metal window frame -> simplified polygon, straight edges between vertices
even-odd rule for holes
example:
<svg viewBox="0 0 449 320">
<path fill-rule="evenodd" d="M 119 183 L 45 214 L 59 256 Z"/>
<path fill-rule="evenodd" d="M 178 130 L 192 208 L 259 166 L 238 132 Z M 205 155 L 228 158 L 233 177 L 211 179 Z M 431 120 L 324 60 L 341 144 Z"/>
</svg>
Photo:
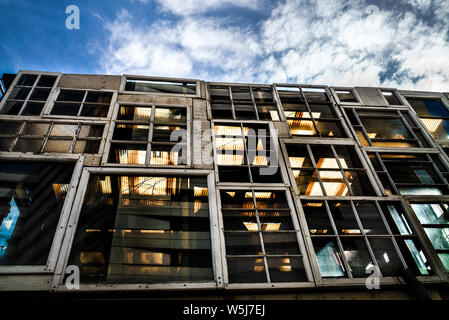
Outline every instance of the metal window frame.
<svg viewBox="0 0 449 320">
<path fill-rule="evenodd" d="M 220 230 L 219 234 L 220 238 L 220 245 L 223 251 L 221 255 L 223 268 L 224 284 L 225 289 L 231 290 L 273 289 L 304 288 L 310 288 L 315 287 L 314 279 L 310 262 L 308 251 L 304 241 L 301 225 L 296 214 L 295 204 L 288 187 L 276 186 L 256 186 L 246 187 L 239 184 L 234 184 L 234 186 L 217 186 L 216 190 L 217 204 L 219 215 L 219 222 Z M 275 191 L 279 191 L 285 193 L 291 216 L 294 227 L 298 245 L 305 272 L 308 279 L 306 282 L 269 282 L 269 277 L 265 283 L 229 283 L 229 278 L 227 265 L 226 246 L 225 244 L 223 211 L 221 199 L 221 191 L 228 191 L 244 191 L 253 193 L 253 199 L 255 202 L 254 192 Z M 268 275 L 268 267 L 265 263 L 265 271 Z M 263 250 L 263 244 L 261 243 L 262 248 Z M 257 210 L 255 206 L 255 211 Z M 257 234 L 261 232 L 260 230 Z"/>
<path fill-rule="evenodd" d="M 209 210 L 211 245 L 211 255 L 214 280 L 202 282 L 180 282 L 153 284 L 144 283 L 136 284 L 80 284 L 79 292 L 93 291 L 140 291 L 145 290 L 150 291 L 169 290 L 194 290 L 198 289 L 209 290 L 223 288 L 223 272 L 221 258 L 221 248 L 219 242 L 219 227 L 214 176 L 212 171 L 206 170 L 157 169 L 145 168 L 121 168 L 85 167 L 80 178 L 79 185 L 76 195 L 74 204 L 71 211 L 66 232 L 62 241 L 61 252 L 58 258 L 52 283 L 51 291 L 64 292 L 72 292 L 63 282 L 74 239 L 86 192 L 90 178 L 92 174 L 105 174 L 118 175 L 139 174 L 145 176 L 157 175 L 160 176 L 168 175 L 173 176 L 202 176 L 206 178 L 209 192 Z"/>
<path fill-rule="evenodd" d="M 116 101 L 114 106 L 109 128 L 106 137 L 105 149 L 104 150 L 101 161 L 101 165 L 107 167 L 123 167 L 140 168 L 144 167 L 153 168 L 192 168 L 192 128 L 193 124 L 192 115 L 192 106 L 184 104 L 168 104 L 148 103 L 120 102 Z M 112 139 L 115 127 L 117 122 L 121 121 L 116 119 L 121 106 L 147 107 L 152 109 L 151 118 L 147 123 L 149 127 L 149 137 L 147 141 L 142 141 L 141 145 L 147 144 L 145 164 L 127 164 L 113 163 L 109 162 L 109 155 L 111 150 L 111 146 L 114 140 Z M 150 164 L 151 156 L 152 134 L 153 136 L 154 118 L 155 114 L 154 110 L 158 107 L 165 108 L 182 108 L 186 110 L 186 121 L 185 125 L 187 130 L 186 144 L 187 152 L 186 158 L 187 160 L 187 164 L 177 165 L 158 165 Z"/>
<path fill-rule="evenodd" d="M 6 103 L 14 88 L 17 84 L 22 75 L 26 74 L 37 75 L 38 77 L 29 92 L 18 114 L 16 115 L 8 115 L 11 116 L 19 116 L 23 118 L 30 118 L 41 117 L 46 113 L 44 113 L 58 85 L 62 75 L 62 73 L 56 72 L 37 71 L 27 70 L 19 70 L 14 80 L 5 94 L 2 98 L 0 102 L 0 113 L 4 110 Z M 40 114 L 38 115 L 22 115 L 23 111 L 27 104 L 31 95 L 39 80 L 42 75 L 56 76 L 55 81 L 46 100 L 44 101 L 37 101 L 44 104 Z M 3 116 L 8 114 L 1 114 Z"/>
<path fill-rule="evenodd" d="M 113 112 L 113 107 L 117 101 L 118 95 L 117 90 L 103 89 L 91 89 L 69 88 L 65 88 L 57 87 L 52 93 L 48 100 L 47 104 L 43 111 L 42 116 L 44 118 L 71 119 L 75 119 L 98 120 L 106 120 L 111 119 Z M 62 90 L 73 91 L 83 91 L 85 92 L 83 100 L 80 104 L 80 108 L 78 111 L 78 115 L 55 115 L 51 113 L 59 95 Z M 83 108 L 85 104 L 90 104 L 85 102 L 86 97 L 89 92 L 99 92 L 112 93 L 111 102 L 109 103 L 108 112 L 106 117 L 93 117 L 81 116 L 80 113 Z"/>
<path fill-rule="evenodd" d="M 331 92 L 337 104 L 341 106 L 343 105 L 346 106 L 358 106 L 363 105 L 362 100 L 355 87 L 328 87 Z M 341 102 L 338 96 L 337 91 L 348 91 L 353 94 L 353 95 L 358 102 Z"/>
<path fill-rule="evenodd" d="M 330 139 L 328 140 L 345 139 L 351 140 L 351 133 L 347 125 L 344 120 L 343 115 L 335 102 L 335 98 L 332 92 L 328 86 L 312 85 L 306 85 L 300 84 L 296 85 L 290 84 L 275 83 L 273 86 L 276 94 L 277 99 L 279 99 L 279 105 L 282 110 L 282 117 L 287 126 L 290 138 L 296 138 L 300 137 L 306 139 Z M 282 101 L 279 94 L 278 87 L 293 88 L 299 88 L 299 93 L 303 98 L 305 102 L 306 107 L 309 113 L 311 118 L 306 118 L 306 120 L 312 121 L 314 127 L 317 133 L 319 133 L 317 122 L 333 122 L 337 124 L 346 136 L 347 137 L 338 137 L 334 138 L 330 137 L 312 136 L 305 136 L 293 135 L 287 121 L 288 121 L 282 103 Z M 310 108 L 308 100 L 305 95 L 303 89 L 322 89 L 329 99 L 329 105 L 332 109 L 336 116 L 336 118 L 332 119 L 315 119 L 312 111 Z"/>
<path fill-rule="evenodd" d="M 176 78 L 172 77 L 166 77 L 146 76 L 125 74 L 121 76 L 121 81 L 120 86 L 119 93 L 136 95 L 135 94 L 141 95 L 164 96 L 172 96 L 190 98 L 201 98 L 201 81 L 197 79 Z M 126 83 L 128 79 L 137 80 L 141 80 L 167 82 L 180 82 L 195 83 L 196 89 L 196 94 L 190 94 L 168 93 L 147 92 L 131 91 L 125 91 Z"/>
<path fill-rule="evenodd" d="M 94 154 L 88 153 L 79 153 L 85 155 L 98 156 L 102 155 L 105 147 L 106 139 L 110 124 L 108 120 L 103 119 L 100 121 L 73 119 L 45 118 L 30 117 L 4 116 L 0 116 L 0 120 L 8 122 L 16 122 L 21 123 L 21 126 L 16 134 L 14 134 L 13 143 L 14 147 L 21 136 L 21 133 L 24 128 L 24 123 L 32 122 L 49 124 L 49 128 L 46 134 L 42 136 L 28 136 L 31 138 L 40 138 L 43 142 L 40 150 L 38 154 L 41 155 L 47 155 L 51 157 L 53 155 L 77 155 L 78 153 L 73 152 L 76 142 L 81 141 L 99 141 L 100 144 L 98 152 Z M 52 129 L 55 124 L 71 124 L 76 125 L 79 127 L 83 125 L 104 125 L 102 136 L 95 139 L 89 140 L 89 138 L 79 138 L 79 129 L 75 135 L 71 136 L 72 141 L 72 145 L 70 149 L 72 152 L 63 153 L 43 152 L 46 145 Z M 14 154 L 19 155 L 28 153 L 13 151 L 1 151 L 0 154 Z M 8 135 L 0 135 L 4 137 Z"/>
<path fill-rule="evenodd" d="M 326 141 L 310 139 L 305 140 L 301 138 L 295 139 L 281 139 L 280 144 L 285 161 L 285 166 L 290 180 L 290 184 L 295 196 L 299 197 L 301 199 L 307 199 L 307 200 L 328 198 L 346 200 L 351 199 L 355 200 L 360 199 L 374 199 L 378 197 L 382 194 L 378 186 L 378 182 L 376 181 L 376 177 L 370 167 L 361 149 L 353 141 L 339 140 Z M 288 145 L 299 145 L 307 147 L 311 145 L 324 146 L 344 146 L 353 147 L 358 159 L 362 165 L 364 171 L 372 186 L 375 195 L 369 196 L 353 196 L 351 195 L 342 197 L 328 196 L 312 196 L 300 195 L 289 159 L 287 148 Z M 317 169 L 314 164 L 313 170 Z"/>
<path fill-rule="evenodd" d="M 242 165 L 234 166 L 240 168 L 245 167 L 249 169 L 249 182 L 220 182 L 219 177 L 217 156 L 215 126 L 216 124 L 244 126 L 259 125 L 266 125 L 268 126 L 271 142 L 277 151 L 278 165 L 278 170 L 281 170 L 280 173 L 283 182 L 277 183 L 271 183 L 269 184 L 275 187 L 284 186 L 290 186 L 290 185 L 283 158 L 283 154 L 279 144 L 277 133 L 272 121 L 244 120 L 211 120 L 212 140 L 214 163 L 214 169 L 217 185 L 224 186 L 244 185 L 250 187 L 262 187 L 266 186 L 266 183 L 256 183 L 252 182 L 251 169 L 252 165 L 250 164 Z M 247 149 L 245 144 L 244 151 L 246 157 L 247 155 Z"/>
<path fill-rule="evenodd" d="M 231 108 L 231 112 L 233 119 L 228 119 L 224 118 L 223 120 L 249 121 L 254 121 L 258 120 L 263 121 L 284 121 L 281 111 L 280 103 L 276 96 L 275 85 L 259 84 L 251 84 L 220 82 L 206 82 L 206 99 L 208 119 L 211 120 L 220 120 L 220 118 L 216 118 L 212 116 L 212 111 L 210 90 L 210 86 L 224 86 L 228 88 L 230 95 Z M 256 119 L 240 119 L 236 116 L 235 109 L 234 101 L 232 95 L 232 87 L 245 87 L 249 88 L 252 100 L 249 104 L 253 104 Z M 253 92 L 254 88 L 263 88 L 270 89 L 273 97 L 274 106 L 280 120 L 260 120 L 259 111 L 258 111 Z"/>
<path fill-rule="evenodd" d="M 85 158 L 81 155 L 39 156 L 41 155 L 28 155 L 0 154 L 0 159 L 18 162 L 29 162 L 33 161 L 42 162 L 75 163 L 70 182 L 70 188 L 68 192 L 62 208 L 60 214 L 56 229 L 48 256 L 46 264 L 42 266 L 26 266 L 21 265 L 11 266 L 0 266 L 0 275 L 16 274 L 53 274 L 56 266 L 62 243 L 62 240 L 66 231 L 71 209 L 75 199 L 75 195 L 77 191 Z"/>
<path fill-rule="evenodd" d="M 304 238 L 309 251 L 311 265 L 317 286 L 330 287 L 343 287 L 350 286 L 357 287 L 366 286 L 366 278 L 352 278 L 351 269 L 344 254 L 343 247 L 340 241 L 341 235 L 338 234 L 335 223 L 328 205 L 328 201 L 341 202 L 350 202 L 355 217 L 360 229 L 361 234 L 356 236 L 346 236 L 364 240 L 369 254 L 375 266 L 377 263 L 369 239 L 377 239 L 384 238 L 391 239 L 400 260 L 403 266 L 407 265 L 395 238 L 403 238 L 402 235 L 393 234 L 385 217 L 385 213 L 381 209 L 379 203 L 383 202 L 392 203 L 396 203 L 402 206 L 415 232 L 411 237 L 417 239 L 430 260 L 432 269 L 434 274 L 427 276 L 417 276 L 418 280 L 423 283 L 441 283 L 447 281 L 447 276 L 445 272 L 441 272 L 441 262 L 436 261 L 434 250 L 423 240 L 421 232 L 416 228 L 415 221 L 412 222 L 408 208 L 404 206 L 401 199 L 389 199 L 385 198 L 365 199 L 337 199 L 334 197 L 319 197 L 312 199 L 300 199 L 295 196 L 296 203 L 298 208 L 298 218 L 303 229 Z M 337 241 L 339 252 L 343 261 L 346 271 L 346 277 L 338 278 L 322 278 L 312 240 L 314 238 L 331 238 Z M 319 201 L 324 203 L 334 234 L 327 236 L 313 236 L 309 234 L 309 229 L 301 201 Z M 359 214 L 355 208 L 353 202 L 368 202 L 375 203 L 376 207 L 387 230 L 388 234 L 382 235 L 367 235 L 363 230 Z M 400 285 L 405 283 L 398 277 L 385 277 L 381 275 L 380 281 L 380 285 Z"/>
<path fill-rule="evenodd" d="M 400 95 L 397 89 L 393 88 L 376 88 L 379 93 L 383 98 L 388 106 L 391 107 L 402 107 L 406 106 L 406 104 L 404 100 Z M 390 93 L 402 104 L 396 105 L 394 105 L 390 104 L 386 98 L 384 93 Z"/>
</svg>

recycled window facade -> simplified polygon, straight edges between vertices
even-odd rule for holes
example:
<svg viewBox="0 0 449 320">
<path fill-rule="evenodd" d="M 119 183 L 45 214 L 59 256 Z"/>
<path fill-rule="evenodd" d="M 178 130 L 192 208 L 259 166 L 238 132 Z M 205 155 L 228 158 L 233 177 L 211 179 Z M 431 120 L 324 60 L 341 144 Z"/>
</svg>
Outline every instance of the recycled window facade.
<svg viewBox="0 0 449 320">
<path fill-rule="evenodd" d="M 188 117 L 188 109 L 185 107 L 170 107 L 150 105 L 120 105 L 118 111 L 114 125 L 113 134 L 111 138 L 111 142 L 109 158 L 110 163 L 138 165 L 165 166 L 187 165 L 187 160 L 188 144 L 187 139 L 189 130 L 187 125 Z"/>
<path fill-rule="evenodd" d="M 428 237 L 446 270 L 449 272 L 449 219 L 448 204 L 443 202 L 434 202 L 432 203 L 429 202 L 425 203 L 411 203 L 411 206 L 424 229 Z"/>
<path fill-rule="evenodd" d="M 246 86 L 209 84 L 209 92 L 212 117 L 216 119 L 254 120 L 258 120 L 279 121 L 280 119 L 276 102 L 274 98 L 271 86 Z"/>
<path fill-rule="evenodd" d="M 58 74 L 34 73 L 21 73 L 12 89 L 10 89 L 3 106 L 1 110 L 0 109 L 1 114 L 12 115 L 35 116 L 39 116 L 43 113 L 45 105 L 58 79 Z"/>
<path fill-rule="evenodd" d="M 58 121 L 36 120 L 18 121 L 8 120 L 0 120 L 0 151 L 6 151 L 32 153 L 64 153 L 87 154 L 97 154 L 99 151 L 105 125 L 91 122 L 76 122 Z"/>
<path fill-rule="evenodd" d="M 113 94 L 113 92 L 88 90 L 64 89 L 60 89 L 55 100 L 50 113 L 51 115 L 66 116 L 106 118 L 108 116 Z"/>
<path fill-rule="evenodd" d="M 198 95 L 199 86 L 199 81 L 191 80 L 179 80 L 164 78 L 143 77 L 135 76 L 126 76 L 126 80 L 122 91 L 143 93 L 152 94 L 169 94 L 194 95 Z"/>
<path fill-rule="evenodd" d="M 305 271 L 303 257 L 300 249 L 296 231 L 299 229 L 296 218 L 292 213 L 285 190 L 274 191 L 258 189 L 242 190 L 225 189 L 220 191 L 221 205 L 226 254 L 227 273 L 230 284 L 243 283 L 268 283 L 307 282 L 307 276 Z"/>
<path fill-rule="evenodd" d="M 345 138 L 347 137 L 337 112 L 328 93 L 324 89 L 314 88 L 303 88 L 300 86 L 278 86 L 276 87 L 279 98 L 282 105 L 289 129 L 292 136 L 322 137 L 333 138 Z"/>
<path fill-rule="evenodd" d="M 225 122 L 227 123 L 214 122 L 214 139 L 216 162 L 220 182 L 225 182 L 232 183 L 236 182 L 249 183 L 284 183 L 279 165 L 277 140 L 273 139 L 270 127 L 267 123 Z"/>
<path fill-rule="evenodd" d="M 393 111 L 372 111 L 348 108 L 345 111 L 362 146 L 367 147 L 409 148 L 427 148 L 431 146 L 424 136 L 420 127 L 410 116 L 408 111 L 401 111 L 397 110 Z"/>
<path fill-rule="evenodd" d="M 427 99 L 421 98 L 407 97 L 407 100 L 412 107 L 416 112 L 427 130 L 433 137 L 436 141 L 441 142 L 449 142 L 449 111 L 447 105 L 440 99 Z"/>
<path fill-rule="evenodd" d="M 89 179 L 72 246 L 68 264 L 80 267 L 81 283 L 126 284 L 144 283 L 149 284 L 185 282 L 209 282 L 214 280 L 212 260 L 208 194 L 207 181 L 205 177 L 178 176 L 174 175 L 165 176 L 121 175 L 96 175 L 92 174 Z"/>
<path fill-rule="evenodd" d="M 448 172 L 447 166 L 443 163 L 437 154 L 433 154 L 387 153 L 382 153 L 370 152 L 368 155 L 374 169 L 382 184 L 387 195 L 447 195 L 449 192 L 449 187 L 447 182 Z"/>
<path fill-rule="evenodd" d="M 64 163 L 29 161 L 10 161 L 0 160 L 0 266 L 46 266 L 54 237 L 69 188 L 74 167 L 74 163 Z"/>
<path fill-rule="evenodd" d="M 430 263 L 402 205 L 398 202 L 368 201 L 316 201 L 302 200 L 303 209 L 320 272 L 323 278 L 365 278 L 372 273 L 374 266 L 378 267 L 383 277 L 395 277 L 399 275 L 401 268 L 409 268 L 415 276 L 426 276 L 434 274 Z"/>
<path fill-rule="evenodd" d="M 303 196 L 332 196 L 336 197 L 353 196 L 362 196 L 375 195 L 372 185 L 367 176 L 366 170 L 363 166 L 353 146 L 337 145 L 308 145 L 286 144 L 286 148 L 290 166 L 299 194 Z"/>
</svg>

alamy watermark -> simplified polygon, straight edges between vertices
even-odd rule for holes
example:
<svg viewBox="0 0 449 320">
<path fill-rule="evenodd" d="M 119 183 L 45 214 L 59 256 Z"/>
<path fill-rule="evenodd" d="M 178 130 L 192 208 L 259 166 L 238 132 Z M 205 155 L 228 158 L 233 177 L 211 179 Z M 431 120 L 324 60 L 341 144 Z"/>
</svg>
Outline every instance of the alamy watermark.
<svg viewBox="0 0 449 320">
<path fill-rule="evenodd" d="M 78 29 L 76 30 L 80 29 L 80 10 L 78 6 L 74 5 L 70 5 L 66 7 L 66 9 L 65 13 L 69 15 L 66 19 L 65 24 L 66 28 L 69 30 Z"/>
</svg>

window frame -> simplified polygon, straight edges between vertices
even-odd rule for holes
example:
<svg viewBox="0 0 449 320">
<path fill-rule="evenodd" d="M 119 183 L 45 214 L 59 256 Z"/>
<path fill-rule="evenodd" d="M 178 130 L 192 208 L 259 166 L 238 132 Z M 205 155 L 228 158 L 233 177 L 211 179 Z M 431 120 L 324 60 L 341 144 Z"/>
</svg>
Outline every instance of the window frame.
<svg viewBox="0 0 449 320">
<path fill-rule="evenodd" d="M 42 116 L 45 118 L 71 119 L 101 120 L 106 120 L 111 119 L 113 112 L 114 106 L 118 96 L 117 90 L 105 89 L 85 89 L 75 88 L 57 87 L 52 93 L 44 110 Z M 82 102 L 80 102 L 80 107 L 78 111 L 79 114 L 84 107 L 85 104 L 91 104 L 88 102 L 86 103 L 85 100 L 89 92 L 99 92 L 112 93 L 111 100 L 109 104 L 107 116 L 103 117 L 91 117 L 79 115 L 61 115 L 51 114 L 52 111 L 59 95 L 62 90 L 73 91 L 85 91 L 84 97 Z M 62 103 L 67 103 L 66 101 Z"/>
<path fill-rule="evenodd" d="M 113 109 L 114 109 L 107 134 L 104 152 L 101 161 L 101 165 L 107 167 L 137 167 L 172 168 L 191 168 L 192 166 L 192 122 L 192 106 L 185 104 L 161 104 L 153 102 L 152 103 L 130 102 L 116 102 Z M 177 165 L 158 165 L 150 164 L 151 156 L 151 149 L 152 141 L 146 140 L 146 157 L 145 164 L 124 164 L 109 162 L 109 155 L 111 151 L 114 139 L 112 139 L 117 122 L 121 122 L 117 118 L 121 106 L 140 107 L 147 107 L 152 109 L 151 120 L 147 121 L 149 128 L 149 133 L 152 137 L 154 124 L 154 111 L 156 107 L 167 108 L 182 108 L 186 110 L 186 121 L 185 125 L 187 130 L 186 145 L 187 154 L 186 156 L 187 164 Z M 129 124 L 133 124 L 130 122 L 139 122 L 137 121 L 129 121 Z M 142 140 L 142 145 L 144 144 Z"/>
<path fill-rule="evenodd" d="M 185 290 L 198 289 L 211 290 L 223 287 L 223 271 L 221 261 L 221 250 L 219 242 L 218 216 L 217 209 L 215 184 L 213 172 L 209 170 L 189 170 L 169 169 L 139 168 L 115 168 L 93 167 L 84 167 L 79 182 L 79 186 L 77 191 L 74 204 L 71 209 L 67 230 L 62 241 L 61 251 L 58 258 L 52 283 L 52 291 L 65 292 L 70 291 L 63 282 L 75 235 L 90 177 L 94 174 L 106 174 L 117 175 L 140 174 L 144 176 L 158 175 L 187 176 L 202 176 L 206 178 L 209 192 L 209 212 L 211 244 L 211 256 L 214 279 L 208 282 L 178 282 L 158 284 L 150 284 L 146 283 L 134 284 L 80 284 L 79 292 L 94 291 L 122 291 L 127 290 L 140 291 L 145 290 L 149 291 L 156 290 Z"/>
<path fill-rule="evenodd" d="M 249 289 L 268 289 L 291 288 L 308 288 L 315 287 L 314 277 L 309 258 L 310 258 L 309 251 L 307 251 L 303 236 L 303 231 L 297 215 L 296 205 L 288 187 L 276 186 L 255 186 L 247 187 L 234 184 L 234 186 L 217 186 L 216 192 L 217 202 L 217 207 L 219 214 L 219 229 L 220 245 L 222 249 L 221 257 L 223 268 L 223 280 L 225 289 L 234 290 Z M 245 283 L 229 283 L 229 278 L 227 265 L 226 246 L 225 244 L 223 211 L 220 192 L 225 190 L 238 191 L 252 191 L 250 192 L 278 191 L 285 192 L 288 205 L 290 210 L 295 233 L 297 238 L 298 246 L 308 281 L 304 282 L 283 282 Z M 270 272 L 266 270 L 267 266 L 265 266 L 265 272 Z"/>
<path fill-rule="evenodd" d="M 74 163 L 74 168 L 70 182 L 70 188 L 68 192 L 62 208 L 60 214 L 56 229 L 48 256 L 46 264 L 42 266 L 26 266 L 21 265 L 11 266 L 0 266 L 0 275 L 5 275 L 9 274 L 20 275 L 31 274 L 35 275 L 42 274 L 50 275 L 54 274 L 57 263 L 57 261 L 62 245 L 62 241 L 68 226 L 68 222 L 72 206 L 74 205 L 75 197 L 78 187 L 85 159 L 85 157 L 81 155 L 65 155 L 46 157 L 35 155 L 25 155 L 1 154 L 0 159 L 4 160 L 26 162 L 34 161 L 39 162 L 43 162 Z"/>
<path fill-rule="evenodd" d="M 352 87 L 329 87 L 330 92 L 331 92 L 333 97 L 338 105 L 353 106 L 359 106 L 363 104 L 361 98 L 357 92 L 356 88 Z M 338 91 L 348 91 L 353 94 L 354 98 L 358 101 L 356 102 L 342 102 L 339 98 L 337 92 Z"/>
<path fill-rule="evenodd" d="M 201 98 L 201 81 L 197 79 L 191 79 L 168 77 L 144 76 L 138 75 L 124 74 L 121 78 L 119 93 L 128 94 L 132 94 L 160 96 L 171 96 L 191 98 Z M 141 80 L 167 82 L 178 82 L 195 83 L 196 87 L 196 94 L 187 94 L 167 93 L 147 92 L 133 91 L 129 91 L 125 90 L 126 86 L 127 80 Z"/>
<path fill-rule="evenodd" d="M 219 177 L 219 167 L 217 159 L 216 139 L 215 128 L 215 124 L 236 125 L 250 125 L 267 125 L 270 133 L 270 137 L 274 145 L 277 150 L 278 166 L 278 170 L 280 170 L 280 175 L 283 181 L 279 183 L 270 183 L 270 185 L 277 186 L 290 186 L 290 184 L 283 159 L 283 153 L 280 147 L 279 140 L 277 135 L 277 131 L 274 126 L 272 121 L 266 121 L 248 120 L 244 121 L 240 120 L 211 120 L 212 139 L 212 143 L 214 162 L 214 166 L 215 178 L 218 185 L 223 186 L 228 186 L 243 185 L 255 187 L 261 187 L 266 186 L 266 183 L 257 183 L 251 182 L 251 176 L 249 182 L 220 182 Z M 246 167 L 250 169 L 253 166 L 248 163 L 248 164 L 239 165 L 234 167 Z M 247 149 L 245 145 L 243 152 L 247 155 Z"/>
<path fill-rule="evenodd" d="M 210 120 L 225 120 L 248 121 L 254 121 L 258 120 L 263 121 L 284 121 L 285 119 L 284 115 L 281 111 L 280 103 L 275 89 L 275 85 L 259 84 L 243 84 L 223 82 L 206 82 L 206 98 L 208 118 Z M 228 90 L 231 104 L 231 109 L 232 119 L 226 118 L 217 118 L 213 117 L 212 110 L 212 101 L 210 91 L 210 85 L 215 86 L 226 86 Z M 248 87 L 250 90 L 252 102 L 248 104 L 252 104 L 255 112 L 256 119 L 240 119 L 236 116 L 235 109 L 234 101 L 232 97 L 232 87 Z M 259 112 L 257 108 L 257 104 L 255 101 L 254 93 L 253 92 L 254 88 L 263 88 L 270 89 L 274 102 L 276 111 L 278 115 L 279 119 L 277 120 L 261 120 L 259 116 Z"/>
<path fill-rule="evenodd" d="M 14 80 L 11 84 L 9 88 L 2 98 L 0 102 L 0 113 L 5 109 L 6 103 L 14 88 L 17 84 L 22 75 L 27 74 L 34 75 L 38 76 L 30 90 L 18 114 L 16 115 L 0 114 L 3 116 L 13 116 L 18 117 L 18 116 L 26 118 L 29 117 L 43 117 L 54 94 L 58 87 L 60 79 L 61 79 L 62 73 L 56 72 L 34 71 L 30 70 L 20 70 L 17 74 Z M 46 100 L 44 101 L 37 101 L 39 102 L 44 104 L 44 105 L 39 115 L 22 115 L 22 114 L 29 99 L 41 76 L 48 76 L 56 76 L 55 81 Z"/>
</svg>

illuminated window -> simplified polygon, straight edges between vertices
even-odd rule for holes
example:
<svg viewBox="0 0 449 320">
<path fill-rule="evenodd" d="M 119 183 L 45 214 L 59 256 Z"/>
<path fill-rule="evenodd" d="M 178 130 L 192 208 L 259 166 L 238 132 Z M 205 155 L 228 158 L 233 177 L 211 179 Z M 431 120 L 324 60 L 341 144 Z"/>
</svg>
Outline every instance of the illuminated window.
<svg viewBox="0 0 449 320">
<path fill-rule="evenodd" d="M 15 265 L 23 266 L 27 265 L 46 266 L 47 262 L 66 196 L 68 192 L 74 165 L 69 164 L 42 162 L 0 161 L 0 183 L 1 187 L 0 208 L 0 265 L 6 266 Z"/>
<path fill-rule="evenodd" d="M 412 148 L 429 147 L 429 143 L 425 138 L 421 130 L 407 112 L 403 111 L 371 111 L 352 109 L 346 109 L 346 112 L 360 141 L 363 146 L 385 147 L 398 148 Z"/>
<path fill-rule="evenodd" d="M 199 282 L 213 281 L 208 195 L 206 177 L 156 176 L 140 176 L 92 175 L 89 181 L 70 255 L 68 265 L 77 265 L 80 269 L 81 283 L 140 283 Z"/>
<path fill-rule="evenodd" d="M 291 168 L 299 193 L 306 196 L 340 196 L 363 195 L 375 195 L 367 175 L 366 171 L 362 166 L 353 146 L 311 145 L 305 145 L 287 144 L 287 151 Z"/>
<path fill-rule="evenodd" d="M 42 114 L 45 104 L 49 98 L 50 94 L 56 83 L 57 75 L 53 74 L 35 73 L 21 73 L 15 85 L 9 89 L 9 92 L 6 97 L 6 100 L 1 111 L 2 114 L 13 115 L 25 115 L 38 116 Z"/>
<path fill-rule="evenodd" d="M 265 124 L 229 123 L 225 124 L 214 122 L 215 146 L 215 150 L 218 168 L 220 182 L 242 182 L 265 183 L 282 183 L 282 178 L 278 158 L 278 152 L 271 136 L 269 126 Z"/>
<path fill-rule="evenodd" d="M 437 203 L 412 203 L 411 205 L 413 209 L 424 229 L 429 239 L 443 264 L 449 273 L 449 219 L 448 204 L 435 202 Z"/>
<path fill-rule="evenodd" d="M 299 282 L 308 281 L 304 268 L 303 261 L 292 217 L 292 213 L 287 200 L 285 191 L 249 190 L 244 191 L 232 190 L 221 190 L 221 203 L 224 226 L 224 232 L 229 280 L 230 283 L 290 282 Z"/>
<path fill-rule="evenodd" d="M 404 258 L 407 267 L 416 275 L 432 275 L 433 271 L 417 237 L 410 224 L 406 213 L 400 203 L 392 202 L 357 201 L 312 201 L 302 200 L 302 206 L 315 252 L 317 261 L 322 277 L 327 278 L 347 277 L 352 278 L 366 278 L 366 274 L 373 274 L 373 266 L 378 266 L 383 277 L 398 276 L 400 267 L 406 267 L 402 263 L 400 257 Z"/>
<path fill-rule="evenodd" d="M 449 111 L 447 106 L 442 100 L 438 99 L 428 99 L 407 97 L 408 101 L 412 107 L 416 112 L 420 118 L 428 132 L 434 137 L 436 141 L 445 142 L 449 142 Z"/>
<path fill-rule="evenodd" d="M 274 99 L 271 87 L 269 86 L 262 87 L 258 86 L 239 86 L 217 85 L 209 84 L 208 86 L 212 116 L 216 119 L 258 120 L 267 120 L 280 121 L 276 103 Z"/>
<path fill-rule="evenodd" d="M 0 121 L 0 151 L 7 151 L 31 153 L 57 153 L 98 154 L 104 129 L 104 124 L 98 124 L 90 122 L 71 122 L 49 121 L 40 120 L 36 121 L 26 120 L 28 121 Z"/>
<path fill-rule="evenodd" d="M 109 157 L 109 162 L 123 164 L 164 166 L 187 165 L 187 109 L 183 107 L 138 106 L 126 105 L 120 105 L 115 124 Z"/>
<path fill-rule="evenodd" d="M 104 118 L 108 117 L 109 108 L 112 100 L 113 92 L 100 91 L 84 90 L 60 89 L 60 90 L 50 113 L 51 115 L 74 116 Z"/>
<path fill-rule="evenodd" d="M 329 137 L 341 138 L 346 136 L 328 94 L 324 89 L 311 89 L 293 86 L 289 87 L 283 87 L 277 86 L 277 91 L 287 119 L 287 123 L 290 129 L 290 133 L 294 136 Z"/>
<path fill-rule="evenodd" d="M 437 155 L 425 154 L 403 154 L 375 153 L 369 153 L 369 158 L 387 194 L 418 195 L 443 195 L 449 193 L 446 177 L 448 176 L 448 170 Z"/>
</svg>

